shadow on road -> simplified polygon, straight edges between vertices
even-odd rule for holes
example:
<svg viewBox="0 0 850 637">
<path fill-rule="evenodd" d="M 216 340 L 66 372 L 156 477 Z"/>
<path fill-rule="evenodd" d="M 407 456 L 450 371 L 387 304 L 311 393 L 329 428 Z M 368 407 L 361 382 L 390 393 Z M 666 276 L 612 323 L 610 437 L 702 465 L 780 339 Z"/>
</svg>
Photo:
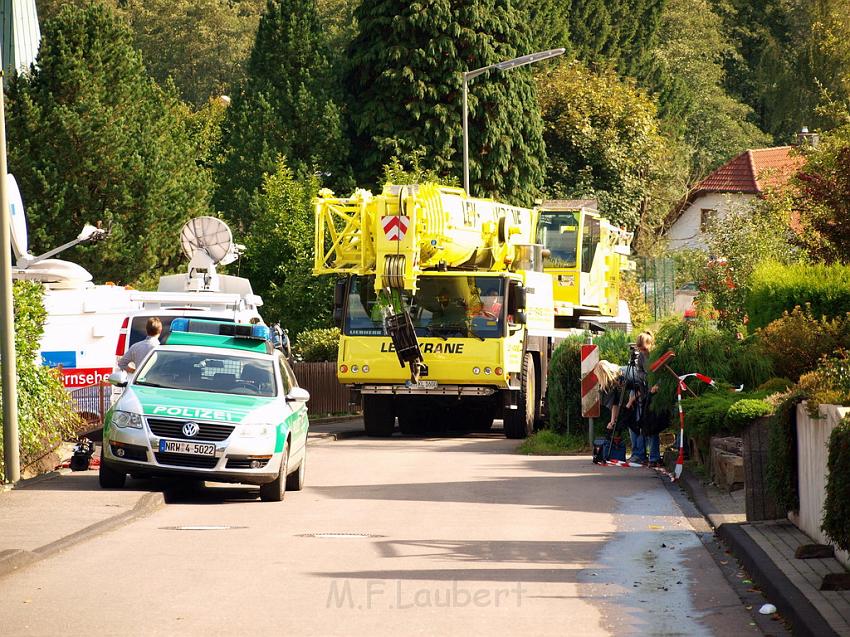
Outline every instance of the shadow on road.
<svg viewBox="0 0 850 637">
<path fill-rule="evenodd" d="M 589 556 L 587 549 L 590 544 L 607 542 L 610 538 L 611 534 L 596 534 L 588 537 L 593 537 L 595 541 L 542 541 L 444 540 L 388 540 L 378 541 L 373 544 L 384 558 L 409 557 L 447 559 L 466 562 L 511 562 L 525 564 L 545 564 L 584 563 L 578 556 L 582 555 Z"/>
<path fill-rule="evenodd" d="M 53 476 L 40 479 L 34 482 L 21 484 L 16 489 L 32 491 L 102 491 L 99 482 L 97 469 L 79 472 L 63 473 Z M 127 481 L 126 491 L 162 491 L 170 485 L 171 481 L 150 479 L 136 480 L 132 479 Z"/>
<path fill-rule="evenodd" d="M 502 582 L 514 584 L 521 583 L 577 583 L 581 568 L 571 568 L 531 569 L 527 568 L 509 569 L 499 566 L 491 569 L 420 569 L 341 571 L 335 572 L 315 572 L 310 575 L 331 579 L 353 579 L 395 581 L 473 581 Z"/>
<path fill-rule="evenodd" d="M 512 477 L 502 479 L 480 480 L 461 482 L 374 484 L 311 487 L 312 491 L 327 497 L 346 500 L 380 500 L 465 503 L 476 504 L 497 504 L 520 505 L 566 511 L 573 510 L 577 503 L 569 503 L 563 492 L 567 485 L 563 478 L 551 477 Z M 586 498 L 580 502 L 582 512 L 611 513 L 611 504 L 604 498 Z M 577 472 L 572 472 L 572 480 Z"/>
</svg>

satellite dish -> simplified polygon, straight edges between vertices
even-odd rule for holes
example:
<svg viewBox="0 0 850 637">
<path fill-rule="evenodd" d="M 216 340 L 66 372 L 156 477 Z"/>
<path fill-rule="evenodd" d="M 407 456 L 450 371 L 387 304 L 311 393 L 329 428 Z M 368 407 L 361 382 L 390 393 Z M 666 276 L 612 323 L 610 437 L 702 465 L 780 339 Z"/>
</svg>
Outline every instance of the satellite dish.
<svg viewBox="0 0 850 637">
<path fill-rule="evenodd" d="M 28 253 L 28 236 L 24 208 L 21 195 L 15 179 L 12 174 L 7 174 L 7 188 L 10 211 L 10 224 L 12 247 L 17 260 L 19 260 Z"/>
<path fill-rule="evenodd" d="M 232 262 L 237 257 L 231 232 L 226 223 L 220 219 L 209 216 L 202 216 L 188 220 L 181 230 L 180 237 L 182 249 L 189 259 L 193 259 L 198 251 L 206 253 L 215 265 L 219 263 L 226 264 Z"/>
</svg>

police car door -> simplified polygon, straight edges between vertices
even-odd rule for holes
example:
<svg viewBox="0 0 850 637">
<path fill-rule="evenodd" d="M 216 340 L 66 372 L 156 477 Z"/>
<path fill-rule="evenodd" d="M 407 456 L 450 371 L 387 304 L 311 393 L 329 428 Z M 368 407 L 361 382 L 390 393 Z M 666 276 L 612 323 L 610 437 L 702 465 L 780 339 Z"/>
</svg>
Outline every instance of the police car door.
<svg viewBox="0 0 850 637">
<path fill-rule="evenodd" d="M 294 415 L 291 426 L 292 442 L 291 461 L 301 458 L 305 451 L 308 427 L 308 421 L 307 402 L 300 400 L 287 400 L 287 405 Z M 293 388 L 298 387 L 297 379 L 282 353 L 276 350 L 275 354 L 278 364 L 283 384 L 284 392 L 288 395 Z"/>
</svg>

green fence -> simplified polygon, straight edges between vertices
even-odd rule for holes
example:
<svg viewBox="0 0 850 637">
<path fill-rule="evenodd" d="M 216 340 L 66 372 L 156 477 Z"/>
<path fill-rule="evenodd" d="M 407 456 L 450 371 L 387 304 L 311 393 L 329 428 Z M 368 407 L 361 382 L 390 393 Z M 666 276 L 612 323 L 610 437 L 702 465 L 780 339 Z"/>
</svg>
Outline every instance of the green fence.
<svg viewBox="0 0 850 637">
<path fill-rule="evenodd" d="M 659 320 L 674 312 L 675 287 L 675 262 L 669 258 L 636 257 L 637 272 L 644 298 L 655 320 Z"/>
</svg>

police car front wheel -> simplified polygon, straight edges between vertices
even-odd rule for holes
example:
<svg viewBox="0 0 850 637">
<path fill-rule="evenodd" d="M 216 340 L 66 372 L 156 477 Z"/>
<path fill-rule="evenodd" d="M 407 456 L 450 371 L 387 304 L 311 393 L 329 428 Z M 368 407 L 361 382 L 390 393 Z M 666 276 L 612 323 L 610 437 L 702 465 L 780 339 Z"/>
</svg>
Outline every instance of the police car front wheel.
<svg viewBox="0 0 850 637">
<path fill-rule="evenodd" d="M 287 475 L 289 455 L 289 441 L 287 441 L 284 447 L 280 470 L 275 479 L 271 482 L 260 485 L 260 500 L 268 502 L 278 502 L 283 500 L 285 495 L 287 483 Z"/>
<path fill-rule="evenodd" d="M 126 477 L 126 473 L 113 469 L 106 464 L 101 455 L 101 461 L 99 469 L 99 484 L 101 488 L 112 489 L 119 489 L 125 487 Z"/>
</svg>

